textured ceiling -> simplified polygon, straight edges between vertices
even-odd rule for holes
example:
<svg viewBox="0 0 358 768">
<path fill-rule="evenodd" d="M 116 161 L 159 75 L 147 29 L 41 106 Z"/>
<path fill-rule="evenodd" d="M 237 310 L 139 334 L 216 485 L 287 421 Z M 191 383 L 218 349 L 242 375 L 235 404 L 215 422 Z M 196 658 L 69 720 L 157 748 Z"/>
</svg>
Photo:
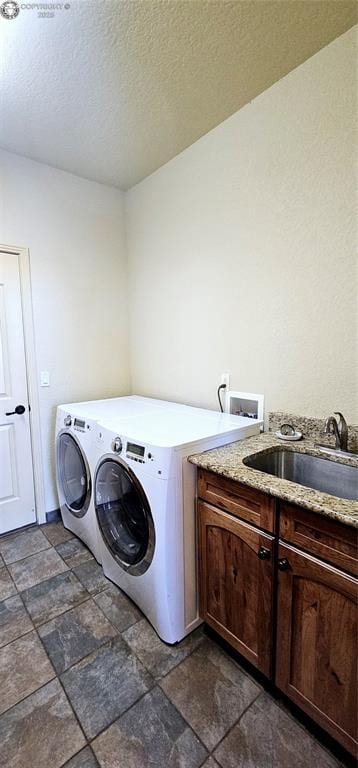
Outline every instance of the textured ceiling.
<svg viewBox="0 0 358 768">
<path fill-rule="evenodd" d="M 1 85 L 0 147 L 91 179 L 126 189 L 152 172 L 350 27 L 356 22 L 357 4 L 348 0 L 106 0 L 70 0 L 70 9 L 58 11 L 53 19 L 37 18 L 37 11 L 21 9 L 17 18 L 10 21 L 0 18 L 1 54 Z"/>
</svg>

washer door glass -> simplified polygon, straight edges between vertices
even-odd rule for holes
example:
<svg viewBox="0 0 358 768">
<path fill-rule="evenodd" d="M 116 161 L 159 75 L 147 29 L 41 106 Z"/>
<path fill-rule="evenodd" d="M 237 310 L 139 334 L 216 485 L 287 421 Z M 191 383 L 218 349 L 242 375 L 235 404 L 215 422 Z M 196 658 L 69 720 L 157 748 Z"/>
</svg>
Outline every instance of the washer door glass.
<svg viewBox="0 0 358 768">
<path fill-rule="evenodd" d="M 80 447 L 74 438 L 70 434 L 65 432 L 59 435 L 57 443 L 57 466 L 59 485 L 59 489 L 68 508 L 76 517 L 82 517 L 88 509 L 90 493 L 90 480 L 84 457 Z"/>
<path fill-rule="evenodd" d="M 95 485 L 95 506 L 100 531 L 105 542 L 115 559 L 124 570 L 136 575 L 143 573 L 147 570 L 153 557 L 154 547 L 154 526 L 149 504 L 140 483 L 128 467 L 119 460 L 103 459 L 97 471 Z"/>
</svg>

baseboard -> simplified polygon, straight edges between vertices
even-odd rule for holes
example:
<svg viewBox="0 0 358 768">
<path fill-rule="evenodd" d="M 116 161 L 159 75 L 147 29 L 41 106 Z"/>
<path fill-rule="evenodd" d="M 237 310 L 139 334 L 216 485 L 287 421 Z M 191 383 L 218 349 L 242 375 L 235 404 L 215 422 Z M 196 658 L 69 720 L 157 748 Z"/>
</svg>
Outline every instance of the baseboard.
<svg viewBox="0 0 358 768">
<path fill-rule="evenodd" d="M 61 515 L 60 510 L 58 507 L 57 509 L 47 512 L 46 513 L 46 522 L 48 523 L 57 522 L 61 520 Z"/>
</svg>

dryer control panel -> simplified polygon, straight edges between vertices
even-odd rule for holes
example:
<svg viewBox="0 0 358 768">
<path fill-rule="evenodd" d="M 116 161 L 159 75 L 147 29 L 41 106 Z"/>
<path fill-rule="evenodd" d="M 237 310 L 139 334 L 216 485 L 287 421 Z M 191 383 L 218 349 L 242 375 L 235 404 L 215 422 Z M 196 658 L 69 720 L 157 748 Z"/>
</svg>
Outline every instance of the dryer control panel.
<svg viewBox="0 0 358 768">
<path fill-rule="evenodd" d="M 131 459 L 140 463 L 144 463 L 148 460 L 153 460 L 151 452 L 146 454 L 146 450 L 144 446 L 138 444 L 133 442 L 126 442 L 126 458 Z"/>
</svg>

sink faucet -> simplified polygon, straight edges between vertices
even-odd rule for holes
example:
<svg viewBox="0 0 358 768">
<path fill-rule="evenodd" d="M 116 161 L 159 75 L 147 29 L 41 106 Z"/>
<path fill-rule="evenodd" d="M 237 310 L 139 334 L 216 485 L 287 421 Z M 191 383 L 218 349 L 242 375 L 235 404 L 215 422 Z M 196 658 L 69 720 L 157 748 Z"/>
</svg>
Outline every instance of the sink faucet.
<svg viewBox="0 0 358 768">
<path fill-rule="evenodd" d="M 338 422 L 334 416 L 331 416 L 326 419 L 324 424 L 323 431 L 326 434 L 330 434 L 334 435 L 336 440 L 335 447 L 337 450 L 346 451 L 348 450 L 348 429 L 346 421 L 342 413 L 338 412 L 334 412 L 336 417 L 337 415 L 339 418 Z"/>
</svg>

